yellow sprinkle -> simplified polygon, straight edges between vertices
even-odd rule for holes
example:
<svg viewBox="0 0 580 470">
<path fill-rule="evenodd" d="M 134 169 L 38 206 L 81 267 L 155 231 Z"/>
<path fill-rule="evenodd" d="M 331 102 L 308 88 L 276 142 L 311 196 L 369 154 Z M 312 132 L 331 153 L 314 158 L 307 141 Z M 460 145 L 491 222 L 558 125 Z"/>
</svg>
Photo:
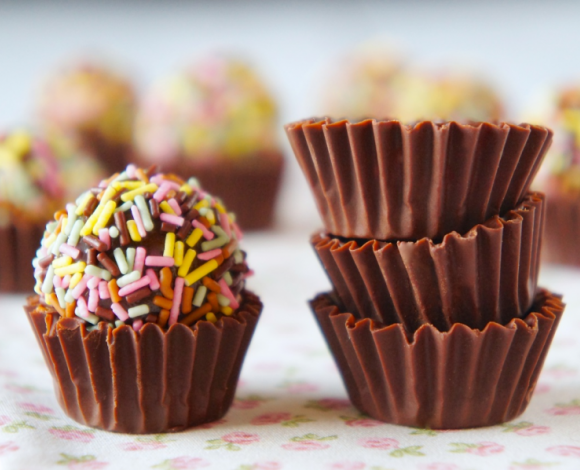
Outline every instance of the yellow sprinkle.
<svg viewBox="0 0 580 470">
<path fill-rule="evenodd" d="M 196 255 L 196 251 L 191 249 L 188 249 L 186 254 L 180 267 L 179 268 L 178 272 L 178 276 L 181 277 L 185 278 L 187 275 Z"/>
<path fill-rule="evenodd" d="M 55 268 L 60 268 L 72 264 L 72 258 L 69 256 L 64 256 L 62 257 L 57 258 L 52 262 L 52 266 Z"/>
<path fill-rule="evenodd" d="M 74 274 L 84 272 L 86 266 L 86 262 L 80 261 L 73 264 L 63 267 L 55 269 L 54 272 L 55 275 L 62 277 L 68 274 Z"/>
<path fill-rule="evenodd" d="M 30 150 L 32 146 L 32 141 L 30 135 L 24 131 L 19 130 L 15 131 L 5 138 L 4 145 L 11 150 L 20 157 L 22 157 L 27 154 Z"/>
<path fill-rule="evenodd" d="M 176 241 L 178 242 L 175 242 L 174 253 L 175 267 L 179 267 L 183 264 L 184 256 L 184 243 L 180 241 Z"/>
<path fill-rule="evenodd" d="M 115 202 L 109 199 L 106 204 L 93 228 L 93 235 L 98 236 L 99 230 L 106 227 L 117 206 Z"/>
<path fill-rule="evenodd" d="M 196 243 L 200 240 L 203 235 L 203 231 L 199 228 L 195 228 L 186 240 L 186 244 L 191 247 L 195 246 Z"/>
<path fill-rule="evenodd" d="M 180 187 L 180 191 L 182 191 L 186 193 L 187 195 L 191 195 L 193 192 L 192 188 L 186 183 Z"/>
<path fill-rule="evenodd" d="M 49 294 L 45 294 L 45 303 L 50 306 L 51 306 L 51 303 Z"/>
<path fill-rule="evenodd" d="M 117 191 L 113 186 L 108 186 L 104 192 L 101 198 L 100 203 L 104 205 L 106 203 L 110 200 L 116 195 Z"/>
<path fill-rule="evenodd" d="M 101 202 L 97 207 L 93 213 L 87 220 L 85 224 L 82 228 L 80 234 L 82 236 L 86 236 L 92 233 L 94 227 L 96 223 L 104 209 L 105 205 Z"/>
<path fill-rule="evenodd" d="M 227 306 L 222 306 L 220 310 L 223 314 L 228 316 L 232 315 L 233 311 L 233 310 L 231 307 Z"/>
<path fill-rule="evenodd" d="M 112 185 L 116 190 L 126 189 L 129 190 L 133 190 L 139 188 L 145 184 L 144 182 L 140 181 L 124 181 L 122 182 L 113 182 Z"/>
<path fill-rule="evenodd" d="M 190 287 L 191 285 L 210 273 L 218 267 L 218 263 L 215 259 L 211 259 L 202 265 L 197 268 L 185 277 L 185 284 Z"/>
<path fill-rule="evenodd" d="M 55 241 L 57 236 L 55 232 L 53 232 L 50 236 L 44 239 L 43 238 L 42 245 L 47 248 Z"/>
<path fill-rule="evenodd" d="M 155 184 L 151 183 L 142 186 L 134 190 L 123 193 L 121 196 L 122 201 L 125 202 L 132 200 L 138 195 L 141 195 L 147 192 L 154 193 L 159 187 Z"/>
<path fill-rule="evenodd" d="M 82 215 L 84 211 L 85 208 L 89 202 L 94 196 L 91 192 L 87 192 L 83 197 L 77 208 L 75 212 L 77 216 L 78 215 Z"/>
<path fill-rule="evenodd" d="M 164 256 L 169 257 L 173 257 L 174 255 L 175 239 L 175 233 L 169 232 L 166 234 L 163 257 Z"/>
<path fill-rule="evenodd" d="M 199 209 L 209 207 L 209 202 L 206 200 L 208 199 L 203 199 L 194 206 L 195 209 L 199 211 Z"/>
<path fill-rule="evenodd" d="M 222 213 L 226 213 L 226 210 L 223 205 L 218 202 L 215 202 L 214 206 L 218 211 L 218 212 Z"/>
<path fill-rule="evenodd" d="M 214 313 L 210 312 L 211 313 L 206 314 L 206 320 L 212 322 L 212 323 L 216 323 L 217 321 L 217 319 Z"/>
<path fill-rule="evenodd" d="M 127 221 L 127 228 L 129 232 L 131 239 L 135 242 L 140 242 L 142 239 L 139 233 L 137 225 L 135 221 L 134 220 L 131 220 Z"/>
<path fill-rule="evenodd" d="M 173 209 L 168 203 L 167 201 L 162 201 L 159 205 L 160 209 L 164 212 L 168 214 L 175 215 L 177 215 Z"/>
<path fill-rule="evenodd" d="M 69 288 L 72 289 L 80 282 L 83 276 L 83 274 L 79 272 L 77 272 L 72 276 L 69 284 Z"/>
<path fill-rule="evenodd" d="M 38 293 L 36 294 L 41 295 L 42 293 L 41 289 L 42 287 L 42 283 L 43 282 L 37 281 L 34 288 L 35 293 Z"/>
<path fill-rule="evenodd" d="M 205 216 L 208 221 L 211 225 L 215 225 L 216 221 L 215 214 L 213 210 L 209 209 L 206 214 Z"/>
</svg>

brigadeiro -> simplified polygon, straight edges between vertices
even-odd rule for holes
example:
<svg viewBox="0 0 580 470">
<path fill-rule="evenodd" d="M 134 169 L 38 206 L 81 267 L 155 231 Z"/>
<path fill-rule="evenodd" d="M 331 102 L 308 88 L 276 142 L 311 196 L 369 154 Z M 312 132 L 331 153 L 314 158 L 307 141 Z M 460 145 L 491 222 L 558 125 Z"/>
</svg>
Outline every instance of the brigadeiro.
<svg viewBox="0 0 580 470">
<path fill-rule="evenodd" d="M 37 108 L 37 114 L 40 125 L 49 140 L 56 139 L 69 139 L 71 143 L 98 158 L 110 173 L 123 170 L 131 158 L 133 129 L 136 107 L 136 94 L 131 82 L 111 66 L 103 62 L 82 60 L 65 65 L 48 77 L 41 87 Z"/>
<path fill-rule="evenodd" d="M 310 240 L 335 290 L 317 296 L 310 304 L 338 366 L 353 404 L 362 412 L 389 423 L 441 429 L 464 428 L 497 424 L 519 416 L 528 404 L 564 307 L 559 296 L 536 287 L 544 216 L 544 194 L 528 191 L 551 142 L 553 133 L 547 128 L 525 124 L 436 122 L 427 121 L 406 125 L 394 120 L 335 121 L 328 118 L 306 120 L 286 125 L 286 132 L 315 197 L 325 227 Z"/>
<path fill-rule="evenodd" d="M 15 130 L 0 136 L 0 292 L 31 292 L 34 286 L 31 266 L 28 261 L 33 258 L 39 241 L 42 236 L 47 219 L 57 210 L 67 197 L 76 197 L 80 191 L 80 186 L 98 182 L 103 169 L 90 156 L 66 145 L 52 145 L 42 137 L 25 130 Z"/>
<path fill-rule="evenodd" d="M 245 280 L 251 273 L 240 245 L 242 234 L 233 217 L 220 201 L 199 187 L 194 179 L 185 181 L 173 174 L 163 174 L 129 165 L 125 171 L 118 173 L 82 194 L 55 214 L 54 220 L 48 223 L 33 263 L 37 296 L 30 298 L 25 309 L 53 378 L 56 395 L 65 413 L 82 424 L 111 431 L 133 433 L 154 433 L 176 431 L 218 419 L 226 413 L 233 399 L 241 366 L 262 307 L 259 298 L 245 289 Z"/>
<path fill-rule="evenodd" d="M 221 196 L 236 215 L 241 228 L 248 230 L 266 229 L 273 224 L 277 195 L 279 190 L 284 159 L 279 141 L 277 107 L 270 93 L 259 76 L 242 60 L 221 55 L 203 58 L 183 71 L 161 81 L 145 96 L 137 117 L 135 141 L 141 160 L 147 164 L 158 164 L 169 171 L 183 171 L 195 174 L 205 188 Z"/>
</svg>

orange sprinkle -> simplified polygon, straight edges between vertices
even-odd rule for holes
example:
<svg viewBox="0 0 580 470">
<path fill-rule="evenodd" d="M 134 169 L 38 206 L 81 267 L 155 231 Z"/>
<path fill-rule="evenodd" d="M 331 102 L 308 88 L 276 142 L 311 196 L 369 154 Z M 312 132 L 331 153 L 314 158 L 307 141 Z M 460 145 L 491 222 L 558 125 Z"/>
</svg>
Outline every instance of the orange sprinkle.
<svg viewBox="0 0 580 470">
<path fill-rule="evenodd" d="M 76 304 L 76 300 L 74 301 L 66 304 L 66 308 L 65 317 L 68 318 L 74 318 L 75 314 Z"/>
<path fill-rule="evenodd" d="M 116 178 L 120 175 L 119 174 L 118 172 L 107 178 L 109 179 L 104 180 L 104 182 L 106 185 L 107 186 Z"/>
<path fill-rule="evenodd" d="M 206 303 L 184 318 L 179 321 L 179 322 L 189 326 L 190 325 L 197 320 L 201 318 L 211 311 L 213 309 L 209 303 Z"/>
<path fill-rule="evenodd" d="M 207 228 L 210 228 L 211 226 L 210 222 L 205 217 L 201 216 L 196 219 L 201 223 Z"/>
<path fill-rule="evenodd" d="M 153 299 L 153 303 L 157 306 L 163 308 L 161 309 L 171 310 L 172 304 L 173 304 L 172 300 L 170 300 L 164 297 L 160 296 L 155 296 Z"/>
<path fill-rule="evenodd" d="M 164 297 L 168 299 L 172 300 L 174 295 L 173 290 L 171 286 L 173 278 L 172 272 L 169 267 L 164 267 L 160 272 L 160 289 Z"/>
<path fill-rule="evenodd" d="M 224 261 L 224 256 L 222 254 L 218 255 L 218 256 L 214 258 L 218 264 L 218 266 L 222 264 Z"/>
<path fill-rule="evenodd" d="M 149 178 L 141 168 L 137 168 L 135 172 L 135 176 L 140 180 L 146 183 L 147 185 L 149 182 Z"/>
<path fill-rule="evenodd" d="M 222 250 L 222 254 L 225 259 L 229 258 L 234 252 L 236 249 L 238 245 L 236 240 L 231 240 L 227 245 L 226 244 Z"/>
<path fill-rule="evenodd" d="M 120 302 L 122 298 L 118 295 L 119 289 L 116 280 L 117 279 L 112 279 L 112 280 L 108 282 L 108 286 L 111 297 L 112 302 L 116 303 Z"/>
<path fill-rule="evenodd" d="M 66 313 L 64 309 L 61 308 L 57 297 L 55 293 L 54 292 L 49 294 L 50 304 L 61 316 L 66 317 Z"/>
<path fill-rule="evenodd" d="M 103 189 L 96 197 L 98 201 L 102 201 L 101 200 L 103 196 L 105 191 Z"/>
<path fill-rule="evenodd" d="M 166 309 L 162 309 L 159 314 L 158 321 L 157 319 L 157 324 L 163 329 L 166 325 L 168 321 L 170 315 L 170 311 Z"/>
<path fill-rule="evenodd" d="M 66 210 L 60 210 L 54 213 L 54 219 L 56 220 L 60 220 L 60 218 L 68 214 Z"/>
<path fill-rule="evenodd" d="M 211 306 L 213 312 L 219 312 L 220 306 L 217 300 L 217 295 L 215 292 L 211 292 L 207 294 L 207 299 Z"/>
<path fill-rule="evenodd" d="M 217 282 L 206 276 L 207 277 L 204 277 L 202 281 L 203 285 L 209 289 L 211 291 L 216 293 L 217 294 L 221 293 L 221 288 Z"/>
<path fill-rule="evenodd" d="M 184 286 L 182 297 L 182 300 L 181 311 L 183 314 L 187 314 L 191 312 L 193 308 L 192 302 L 193 300 L 194 290 L 192 287 Z"/>
<path fill-rule="evenodd" d="M 174 181 L 179 184 L 182 185 L 185 183 L 184 180 L 172 173 L 168 174 L 166 174 L 165 173 L 164 178 L 167 179 Z"/>
<path fill-rule="evenodd" d="M 166 199 L 168 200 L 176 197 L 177 193 L 174 189 L 172 189 L 168 191 L 166 195 Z"/>
</svg>

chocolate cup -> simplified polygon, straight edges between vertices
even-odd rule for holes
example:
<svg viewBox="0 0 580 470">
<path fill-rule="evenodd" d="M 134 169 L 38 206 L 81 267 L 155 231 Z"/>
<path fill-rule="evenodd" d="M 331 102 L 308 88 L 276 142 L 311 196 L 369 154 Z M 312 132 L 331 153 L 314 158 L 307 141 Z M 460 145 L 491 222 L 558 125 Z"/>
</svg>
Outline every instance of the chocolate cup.
<svg viewBox="0 0 580 470">
<path fill-rule="evenodd" d="M 552 130 L 527 124 L 489 123 L 461 124 L 453 121 L 444 123 L 424 122 L 406 126 L 395 120 L 365 120 L 354 124 L 346 120 L 333 122 L 328 118 L 306 120 L 286 125 L 285 129 L 296 157 L 311 187 L 326 231 L 336 236 L 384 240 L 418 240 L 425 237 L 438 239 L 453 231 L 464 233 L 472 227 L 517 206 L 525 195 L 552 141 Z"/>
<path fill-rule="evenodd" d="M 45 223 L 35 222 L 20 222 L 17 224 L 10 224 L 6 226 L 0 227 L 0 293 L 33 293 L 34 285 L 34 269 L 32 266 L 32 261 L 43 237 L 45 227 Z"/>
<path fill-rule="evenodd" d="M 242 363 L 262 308 L 259 298 L 248 291 L 243 291 L 241 306 L 233 316 L 221 318 L 216 324 L 203 320 L 190 327 L 177 323 L 164 332 L 157 324 L 148 323 L 137 333 L 128 325 L 112 328 L 102 321 L 96 330 L 87 332 L 85 323 L 75 318 L 62 318 L 57 314 L 38 311 L 32 301 L 25 308 L 53 379 L 56 396 L 62 408 L 67 415 L 81 424 L 109 431 L 137 434 L 171 432 L 182 430 L 219 419 L 228 411 L 233 399 Z"/>
<path fill-rule="evenodd" d="M 350 398 L 356 408 L 375 419 L 395 424 L 435 429 L 459 429 L 494 425 L 512 420 L 522 413 L 529 403 L 548 350 L 564 309 L 560 297 L 540 289 L 529 314 L 523 319 L 514 319 L 504 326 L 494 322 L 488 323 L 482 331 L 471 329 L 461 324 L 455 324 L 449 332 L 441 332 L 432 325 L 424 325 L 409 338 L 400 324 L 385 326 L 367 319 L 357 321 L 350 313 L 342 313 L 328 294 L 318 295 L 310 304 L 340 371 Z"/>
<path fill-rule="evenodd" d="M 401 323 L 410 333 L 429 322 L 441 331 L 447 331 L 454 323 L 462 323 L 472 328 L 483 328 L 490 320 L 503 324 L 526 313 L 535 299 L 544 217 L 544 194 L 529 192 L 520 207 L 507 213 L 503 218 L 496 216 L 473 228 L 463 236 L 455 232 L 446 235 L 440 244 L 426 238 L 416 242 L 389 243 L 372 240 L 365 242 L 345 241 L 320 234 L 313 235 L 311 242 L 338 296 L 348 312 L 388 324 Z"/>
<path fill-rule="evenodd" d="M 546 227 L 544 235 L 544 244 L 542 252 L 542 260 L 546 262 L 560 264 L 575 266 L 580 266 L 580 196 L 573 194 L 568 194 L 562 191 L 560 193 L 553 190 L 547 194 L 546 213 Z"/>
<path fill-rule="evenodd" d="M 267 152 L 244 158 L 229 158 L 219 157 L 203 159 L 197 159 L 182 157 L 163 162 L 159 166 L 163 171 L 172 172 L 189 177 L 193 176 L 198 179 L 202 188 L 210 193 L 220 197 L 229 211 L 235 213 L 237 222 L 244 231 L 262 230 L 271 228 L 274 222 L 275 210 L 282 178 L 284 163 L 283 153 L 277 152 Z"/>
</svg>

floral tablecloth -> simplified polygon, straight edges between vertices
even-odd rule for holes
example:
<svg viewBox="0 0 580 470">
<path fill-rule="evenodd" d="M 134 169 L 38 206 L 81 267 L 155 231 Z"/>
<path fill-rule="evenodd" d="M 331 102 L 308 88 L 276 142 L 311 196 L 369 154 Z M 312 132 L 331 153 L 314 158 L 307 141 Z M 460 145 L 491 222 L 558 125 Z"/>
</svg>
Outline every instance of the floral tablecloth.
<svg viewBox="0 0 580 470">
<path fill-rule="evenodd" d="M 468 470 L 580 469 L 580 270 L 550 267 L 542 269 L 542 285 L 564 294 L 568 306 L 533 399 L 526 413 L 513 422 L 488 428 L 447 432 L 439 432 L 388 425 L 360 415 L 350 404 L 332 359 L 306 304 L 306 299 L 328 288 L 328 283 L 304 235 L 256 235 L 247 237 L 246 244 L 250 263 L 257 273 L 249 286 L 262 296 L 265 308 L 243 369 L 235 402 L 229 413 L 221 421 L 178 434 L 135 436 L 109 433 L 84 427 L 67 418 L 60 410 L 53 393 L 51 380 L 22 309 L 23 296 L 0 297 L 0 464 L 0 470 L 82 469 L 193 469 L 256 470 L 300 469 L 345 470 Z"/>
</svg>

